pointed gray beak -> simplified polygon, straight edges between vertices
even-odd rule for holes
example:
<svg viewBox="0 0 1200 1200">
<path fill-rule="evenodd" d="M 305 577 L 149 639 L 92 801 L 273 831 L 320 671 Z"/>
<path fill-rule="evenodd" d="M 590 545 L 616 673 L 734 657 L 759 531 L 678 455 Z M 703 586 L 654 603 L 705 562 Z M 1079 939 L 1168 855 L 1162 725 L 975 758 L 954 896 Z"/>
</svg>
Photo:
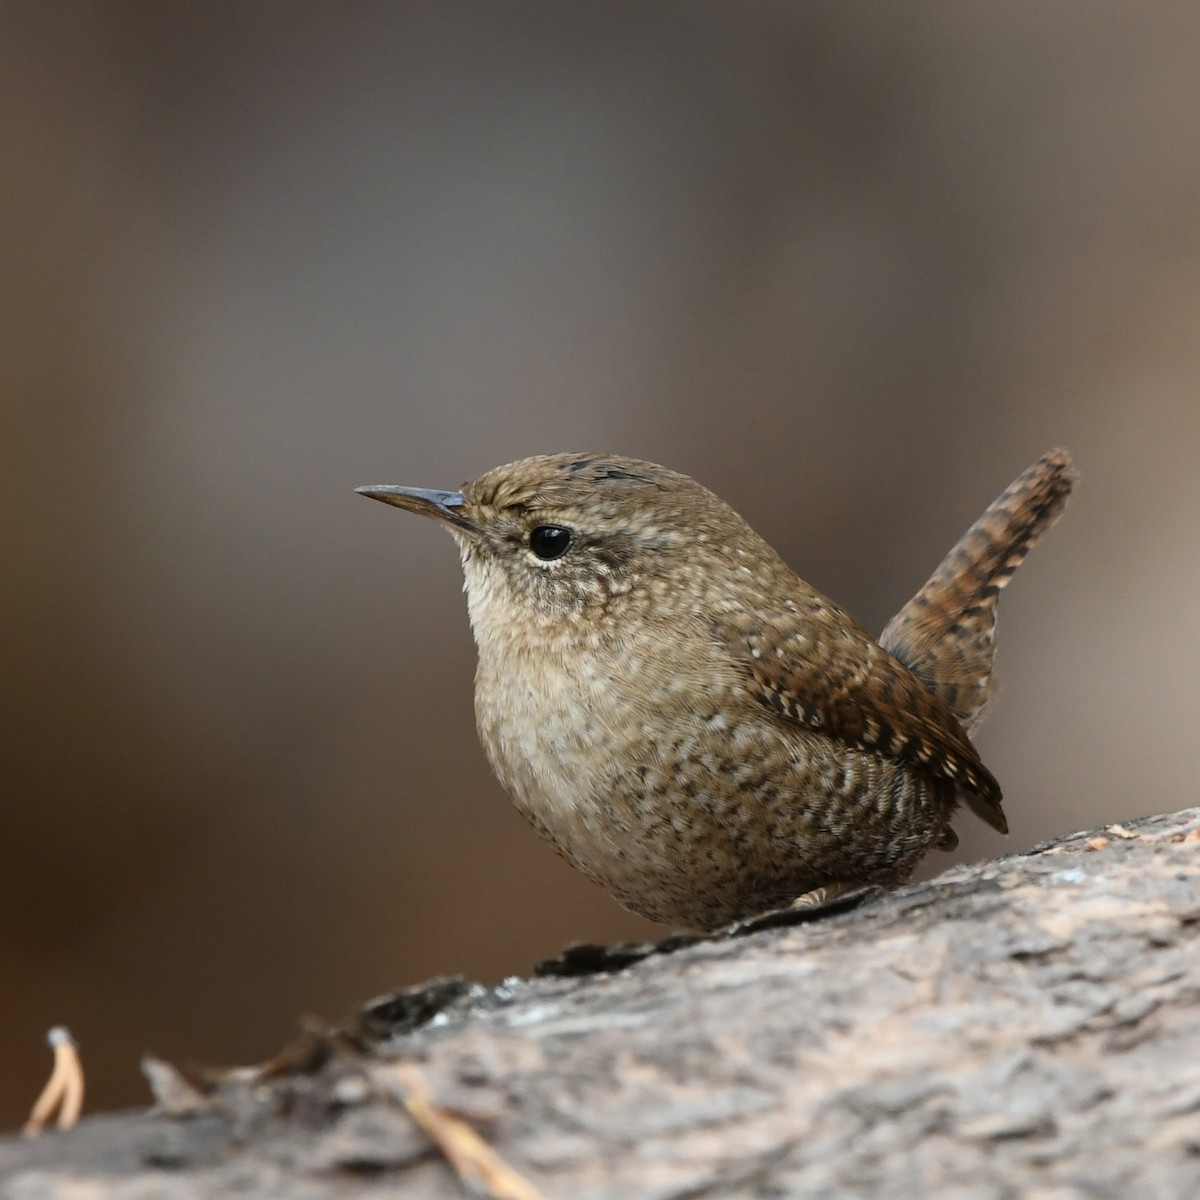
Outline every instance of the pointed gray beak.
<svg viewBox="0 0 1200 1200">
<path fill-rule="evenodd" d="M 419 515 L 435 519 L 467 532 L 479 532 L 476 524 L 462 512 L 465 502 L 462 493 L 391 485 L 365 485 L 355 489 L 357 493 L 401 508 Z"/>
</svg>

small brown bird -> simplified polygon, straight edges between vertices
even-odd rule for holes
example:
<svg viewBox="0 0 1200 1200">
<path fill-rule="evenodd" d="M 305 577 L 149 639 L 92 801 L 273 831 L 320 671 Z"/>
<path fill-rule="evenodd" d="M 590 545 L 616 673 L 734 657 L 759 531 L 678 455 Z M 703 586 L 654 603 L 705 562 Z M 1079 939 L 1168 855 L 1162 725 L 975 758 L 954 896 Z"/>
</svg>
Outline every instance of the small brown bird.
<svg viewBox="0 0 1200 1200">
<path fill-rule="evenodd" d="M 611 455 L 563 454 L 530 458 L 492 470 L 455 492 L 388 486 L 362 486 L 361 493 L 444 523 L 459 545 L 478 657 L 476 719 L 487 758 L 519 810 L 566 858 L 630 909 L 656 921 L 710 930 L 817 894 L 826 899 L 850 887 L 903 882 L 928 849 L 957 844 L 949 822 L 960 801 L 998 831 L 1007 832 L 1000 790 L 967 737 L 980 723 L 990 693 L 997 596 L 1037 539 L 1059 516 L 1075 479 L 1068 454 L 1054 450 L 1025 471 L 992 504 L 876 641 L 842 609 L 808 585 L 724 502 L 690 478 L 649 462 Z"/>
</svg>

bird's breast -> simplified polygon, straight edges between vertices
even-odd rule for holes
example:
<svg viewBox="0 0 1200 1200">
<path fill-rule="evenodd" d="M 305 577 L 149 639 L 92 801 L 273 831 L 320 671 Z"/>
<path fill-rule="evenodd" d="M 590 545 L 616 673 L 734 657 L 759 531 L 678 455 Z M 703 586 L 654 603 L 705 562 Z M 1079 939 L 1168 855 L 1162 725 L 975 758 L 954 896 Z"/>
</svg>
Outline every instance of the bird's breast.
<svg viewBox="0 0 1200 1200">
<path fill-rule="evenodd" d="M 540 824 L 552 827 L 571 821 L 597 799 L 614 760 L 628 761 L 639 756 L 636 747 L 649 733 L 642 718 L 654 674 L 642 657 L 632 651 L 620 658 L 584 651 L 561 652 L 542 644 L 535 649 L 515 647 L 507 654 L 497 655 L 481 651 L 476 686 L 476 713 L 480 736 L 494 770 L 519 807 Z"/>
</svg>

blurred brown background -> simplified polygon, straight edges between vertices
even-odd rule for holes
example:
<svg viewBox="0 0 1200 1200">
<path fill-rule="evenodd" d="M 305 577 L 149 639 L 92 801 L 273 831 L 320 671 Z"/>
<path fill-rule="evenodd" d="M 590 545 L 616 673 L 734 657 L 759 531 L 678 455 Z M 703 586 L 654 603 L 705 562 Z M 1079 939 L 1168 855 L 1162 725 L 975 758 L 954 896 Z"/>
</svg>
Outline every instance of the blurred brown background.
<svg viewBox="0 0 1200 1200">
<path fill-rule="evenodd" d="M 476 745 L 470 697 L 474 658 L 450 539 L 351 493 L 365 481 L 451 487 L 493 465 L 534 452 L 608 448 L 689 471 L 728 499 L 808 578 L 878 629 L 994 494 L 1041 451 L 1061 443 L 1076 453 L 1084 481 L 1064 522 L 1021 570 L 1002 607 L 1002 698 L 980 741 L 1006 792 L 1013 834 L 1006 842 L 963 819 L 963 856 L 995 855 L 1065 830 L 1196 801 L 1187 755 L 1196 716 L 1200 403 L 1200 9 L 1192 2 L 856 3 L 443 3 L 11 3 L 0 8 L 0 637 L 0 1029 L 0 1128 L 20 1122 L 50 1066 L 44 1030 L 65 1021 L 83 1045 L 92 1108 L 144 1102 L 137 1055 L 249 1062 L 275 1051 L 305 1011 L 335 1017 L 375 993 L 445 971 L 496 980 L 575 939 L 613 939 L 649 931 L 558 860 L 508 807 Z"/>
</svg>

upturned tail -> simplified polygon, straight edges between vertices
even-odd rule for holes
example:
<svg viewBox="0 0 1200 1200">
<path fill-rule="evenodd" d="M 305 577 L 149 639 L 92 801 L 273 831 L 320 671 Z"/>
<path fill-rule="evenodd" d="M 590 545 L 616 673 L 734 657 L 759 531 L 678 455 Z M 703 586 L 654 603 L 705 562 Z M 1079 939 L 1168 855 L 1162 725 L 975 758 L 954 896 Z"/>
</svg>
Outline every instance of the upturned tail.
<svg viewBox="0 0 1200 1200">
<path fill-rule="evenodd" d="M 1013 481 L 968 530 L 921 589 L 888 624 L 880 638 L 880 645 L 903 663 L 951 708 L 968 734 L 973 735 L 982 722 L 991 691 L 998 596 L 1034 544 L 1059 518 L 1078 476 L 1066 451 L 1059 449 L 1047 453 Z"/>
</svg>

